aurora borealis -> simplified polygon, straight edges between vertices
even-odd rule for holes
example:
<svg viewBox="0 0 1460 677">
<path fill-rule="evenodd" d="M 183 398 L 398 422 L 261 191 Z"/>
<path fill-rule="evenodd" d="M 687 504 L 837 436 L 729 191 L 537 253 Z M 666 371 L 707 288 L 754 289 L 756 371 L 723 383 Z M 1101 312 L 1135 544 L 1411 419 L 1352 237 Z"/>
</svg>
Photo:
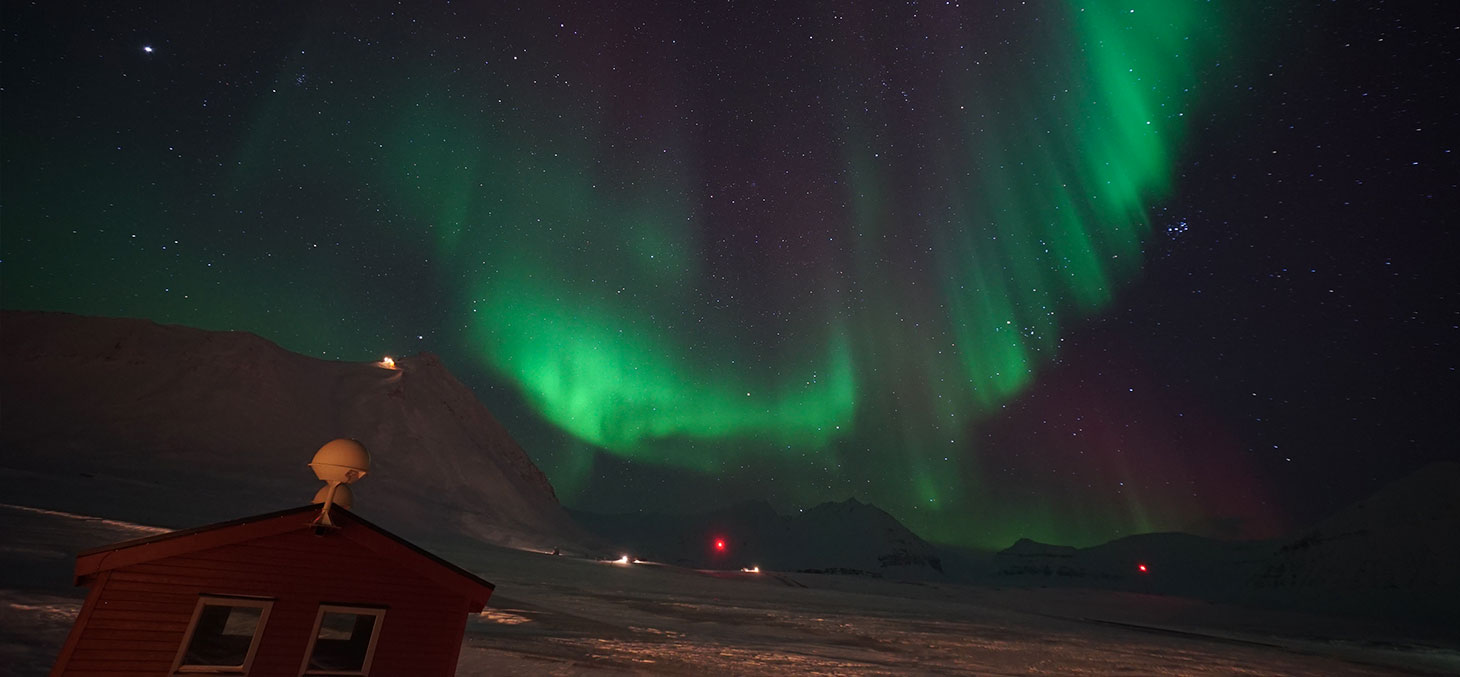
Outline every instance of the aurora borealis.
<svg viewBox="0 0 1460 677">
<path fill-rule="evenodd" d="M 422 350 L 436 352 L 514 432 L 568 505 L 597 510 L 679 509 L 762 497 L 787 510 L 851 496 L 880 505 L 932 541 L 1001 548 L 1021 536 L 1082 546 L 1129 533 L 1179 528 L 1263 537 L 1304 522 L 1445 451 L 1434 418 L 1395 400 L 1438 402 L 1455 389 L 1446 290 L 1435 299 L 1441 252 L 1455 252 L 1433 197 L 1454 191 L 1442 93 L 1416 64 L 1429 32 L 1375 46 L 1373 19 L 1356 10 L 1157 0 L 1070 0 L 1038 3 L 544 4 L 535 8 L 430 3 L 333 8 L 153 7 L 120 2 L 58 7 L 5 4 L 2 304 L 251 331 L 304 354 L 357 361 Z M 1382 225 L 1403 223 L 1413 235 L 1396 243 Z M 1427 31 L 1411 16 L 1392 31 Z"/>
</svg>

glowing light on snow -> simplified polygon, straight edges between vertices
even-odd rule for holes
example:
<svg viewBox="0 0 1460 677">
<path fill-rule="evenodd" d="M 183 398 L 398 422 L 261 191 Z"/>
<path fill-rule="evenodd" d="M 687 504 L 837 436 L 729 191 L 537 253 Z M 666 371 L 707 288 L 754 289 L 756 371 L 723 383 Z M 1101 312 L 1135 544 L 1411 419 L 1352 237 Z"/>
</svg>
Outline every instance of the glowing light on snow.
<svg viewBox="0 0 1460 677">
<path fill-rule="evenodd" d="M 760 573 L 760 570 L 758 566 L 754 566 L 749 568 L 742 568 L 741 571 L 748 573 Z"/>
<path fill-rule="evenodd" d="M 632 560 L 629 555 L 623 555 L 617 560 L 615 560 L 615 563 L 620 564 L 630 564 Z"/>
<path fill-rule="evenodd" d="M 378 364 L 384 368 L 393 370 L 398 369 L 395 362 L 393 358 L 389 356 L 385 356 Z"/>
</svg>

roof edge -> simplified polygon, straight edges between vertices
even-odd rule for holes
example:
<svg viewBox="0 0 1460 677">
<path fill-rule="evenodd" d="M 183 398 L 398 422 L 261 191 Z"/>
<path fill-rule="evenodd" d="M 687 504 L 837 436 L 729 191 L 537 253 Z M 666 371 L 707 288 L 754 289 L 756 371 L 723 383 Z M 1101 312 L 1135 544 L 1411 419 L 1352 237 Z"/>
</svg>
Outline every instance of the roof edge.
<svg viewBox="0 0 1460 677">
<path fill-rule="evenodd" d="M 77 553 L 78 559 L 83 557 L 111 551 L 121 550 L 138 546 L 185 537 L 198 533 L 267 520 L 317 508 L 317 504 L 303 506 L 206 525 L 175 530 L 153 535 L 90 548 Z M 333 506 L 338 509 L 339 505 Z"/>
<path fill-rule="evenodd" d="M 90 577 L 101 572 L 201 550 L 272 536 L 297 529 L 314 528 L 313 517 L 321 508 L 317 503 L 279 511 L 165 533 L 91 548 L 78 553 L 74 573 L 74 585 L 82 585 Z M 428 568 L 416 572 L 450 589 L 456 589 L 473 601 L 473 606 L 484 604 L 495 588 L 494 584 L 335 504 L 330 514 L 341 534 L 367 548 L 380 553 L 380 549 L 365 542 L 348 526 L 353 524 L 437 566 L 435 571 L 452 574 L 459 582 L 455 585 L 441 578 Z M 483 589 L 486 594 L 467 594 L 471 588 Z M 178 542 L 186 539 L 194 539 L 193 548 Z"/>
<path fill-rule="evenodd" d="M 385 537 L 444 569 L 466 579 L 472 583 L 486 588 L 489 592 L 496 590 L 494 584 L 459 566 L 407 540 L 402 537 L 379 526 L 347 510 L 343 510 L 349 521 L 355 522 Z"/>
</svg>

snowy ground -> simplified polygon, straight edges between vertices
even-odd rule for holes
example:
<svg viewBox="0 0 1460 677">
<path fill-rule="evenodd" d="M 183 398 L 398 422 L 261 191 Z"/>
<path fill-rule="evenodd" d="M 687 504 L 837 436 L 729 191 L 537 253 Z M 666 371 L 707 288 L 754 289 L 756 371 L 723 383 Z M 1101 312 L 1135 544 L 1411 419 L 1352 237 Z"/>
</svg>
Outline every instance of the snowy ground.
<svg viewBox="0 0 1460 677">
<path fill-rule="evenodd" d="M 1460 641 L 1433 631 L 1252 610 L 1167 597 L 1061 589 L 1002 589 L 891 582 L 854 577 L 766 573 L 710 573 L 649 564 L 619 565 L 476 545 L 427 543 L 429 548 L 498 584 L 489 609 L 470 620 L 458 675 L 568 675 L 590 673 L 670 675 L 1023 674 L 1276 675 L 1460 674 Z M 69 587 L 74 553 L 80 549 L 155 533 L 149 527 L 0 504 L 0 674 L 46 674 L 80 604 L 83 591 Z"/>
<path fill-rule="evenodd" d="M 490 609 L 471 622 L 458 674 L 576 674 L 589 671 L 682 675 L 727 674 L 991 674 L 1352 675 L 1409 672 L 1460 673 L 1460 652 L 1438 640 L 1422 643 L 1384 629 L 1303 616 L 1254 611 L 1166 597 L 1071 590 L 1006 590 L 889 582 L 838 576 L 759 574 L 708 574 L 667 567 L 582 562 L 525 553 L 452 554 L 499 585 Z"/>
</svg>

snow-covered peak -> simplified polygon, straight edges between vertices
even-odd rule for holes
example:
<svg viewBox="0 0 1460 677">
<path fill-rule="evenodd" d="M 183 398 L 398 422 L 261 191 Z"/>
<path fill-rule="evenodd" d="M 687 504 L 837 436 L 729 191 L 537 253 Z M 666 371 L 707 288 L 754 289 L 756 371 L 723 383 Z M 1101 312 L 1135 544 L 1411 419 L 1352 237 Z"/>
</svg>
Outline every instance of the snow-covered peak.
<svg viewBox="0 0 1460 677">
<path fill-rule="evenodd" d="M 308 503 L 317 486 L 304 464 L 321 444 L 338 437 L 356 438 L 369 449 L 375 465 L 370 475 L 354 487 L 356 512 L 407 537 L 460 532 L 498 543 L 544 546 L 580 537 L 543 476 L 504 428 L 434 354 L 400 357 L 393 370 L 375 362 L 357 363 L 322 360 L 295 354 L 250 333 L 207 331 L 134 319 L 95 318 L 56 313 L 4 312 L 1 339 L 10 362 L 0 395 L 6 404 L 0 411 L 0 487 L 13 501 L 174 526 L 190 526 Z"/>
</svg>

